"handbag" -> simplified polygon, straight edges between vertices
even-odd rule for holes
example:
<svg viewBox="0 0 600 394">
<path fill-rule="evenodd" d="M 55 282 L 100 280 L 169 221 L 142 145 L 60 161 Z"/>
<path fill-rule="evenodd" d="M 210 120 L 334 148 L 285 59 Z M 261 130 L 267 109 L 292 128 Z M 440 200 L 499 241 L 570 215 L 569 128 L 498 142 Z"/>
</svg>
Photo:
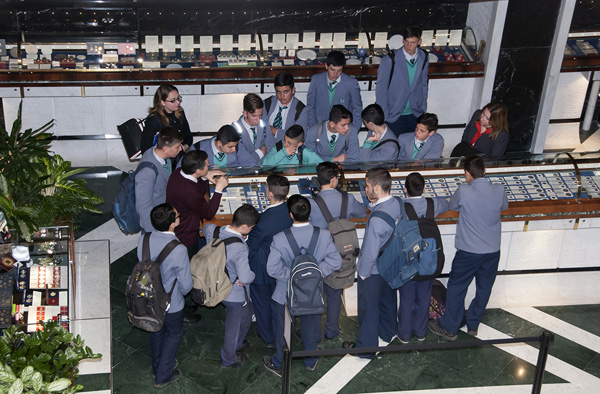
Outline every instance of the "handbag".
<svg viewBox="0 0 600 394">
<path fill-rule="evenodd" d="M 130 160 L 136 160 L 140 158 L 142 153 L 141 150 L 141 142 L 144 125 L 146 118 L 140 119 L 131 118 L 122 124 L 117 126 L 120 135 L 124 145 L 127 155 Z"/>
</svg>

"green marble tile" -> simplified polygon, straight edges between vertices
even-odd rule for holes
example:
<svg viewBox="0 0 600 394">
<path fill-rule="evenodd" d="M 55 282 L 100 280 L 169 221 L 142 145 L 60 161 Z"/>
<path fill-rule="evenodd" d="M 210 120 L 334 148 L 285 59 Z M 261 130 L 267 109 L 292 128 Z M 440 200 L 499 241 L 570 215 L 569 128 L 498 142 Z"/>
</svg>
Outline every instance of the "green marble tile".
<svg viewBox="0 0 600 394">
<path fill-rule="evenodd" d="M 115 308 L 111 316 L 112 330 L 112 338 L 117 340 L 129 346 L 134 349 L 147 348 L 148 346 L 148 333 L 142 330 L 136 328 L 131 325 L 127 318 L 127 311 L 125 306 Z"/>
<path fill-rule="evenodd" d="M 339 391 L 340 394 L 364 393 L 373 392 L 378 392 L 397 391 L 403 389 L 398 385 L 394 385 L 387 381 L 380 380 L 381 377 L 369 375 L 367 379 L 362 375 L 358 375 Z M 389 376 L 390 372 L 388 369 L 387 373 Z M 398 371 L 394 369 L 393 371 Z"/>
<path fill-rule="evenodd" d="M 112 343 L 112 363 L 113 367 L 119 366 L 123 361 L 137 350 L 133 348 L 118 340 L 113 338 Z"/>
<path fill-rule="evenodd" d="M 83 392 L 89 391 L 110 390 L 110 373 L 104 373 L 102 374 L 95 374 L 81 375 L 73 382 L 76 384 L 80 384 L 84 386 Z"/>
<path fill-rule="evenodd" d="M 410 385 L 408 389 L 413 390 L 436 389 L 468 387 L 475 387 L 479 386 L 477 382 L 466 375 L 455 371 L 449 371 L 446 365 L 434 360 L 427 366 L 423 370 Z"/>
<path fill-rule="evenodd" d="M 600 305 L 596 304 L 592 304 L 590 305 L 558 306 L 552 307 L 537 307 L 537 309 L 575 326 L 600 337 Z"/>
<path fill-rule="evenodd" d="M 483 323 L 512 337 L 518 337 L 537 336 L 541 335 L 543 329 L 532 323 L 501 309 L 490 309 L 485 312 L 483 320 Z"/>
<path fill-rule="evenodd" d="M 386 392 L 395 389 L 407 389 L 414 380 L 433 362 L 432 358 L 418 351 L 410 351 L 412 352 L 390 353 L 380 353 L 377 358 L 370 362 L 362 371 L 371 377 L 376 378 L 388 384 L 390 388 Z M 390 370 L 398 371 L 398 373 L 389 374 Z M 394 346 L 398 342 L 393 342 Z"/>
<path fill-rule="evenodd" d="M 533 384 L 535 373 L 535 366 L 527 362 L 516 357 L 514 357 L 511 361 L 488 385 L 493 386 L 516 385 L 526 385 Z M 566 381 L 546 371 L 544 374 L 543 383 L 567 383 Z"/>
<path fill-rule="evenodd" d="M 596 355 L 585 368 L 584 370 L 589 373 L 596 377 L 600 378 L 600 355 Z"/>
</svg>

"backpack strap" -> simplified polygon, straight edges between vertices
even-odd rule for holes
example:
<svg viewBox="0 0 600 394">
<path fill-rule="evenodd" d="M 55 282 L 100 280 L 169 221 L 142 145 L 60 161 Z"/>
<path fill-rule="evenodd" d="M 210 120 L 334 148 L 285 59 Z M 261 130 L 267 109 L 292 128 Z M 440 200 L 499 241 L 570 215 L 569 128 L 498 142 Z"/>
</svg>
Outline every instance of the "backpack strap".
<svg viewBox="0 0 600 394">
<path fill-rule="evenodd" d="M 135 171 L 134 177 L 140 170 L 141 170 L 145 168 L 151 168 L 154 172 L 156 177 L 158 177 L 158 171 L 156 167 L 152 162 L 145 161 L 140 163 Z"/>
<path fill-rule="evenodd" d="M 407 217 L 411 220 L 418 220 L 418 216 L 412 204 L 405 202 L 404 205 L 406 211 Z"/>
<path fill-rule="evenodd" d="M 389 80 L 388 83 L 388 90 L 391 83 L 395 66 L 395 51 L 391 50 L 389 54 L 388 54 L 392 62 L 392 63 Z"/>
<path fill-rule="evenodd" d="M 272 104 L 272 96 L 271 96 L 266 99 L 265 99 L 264 103 L 265 105 L 267 114 L 268 114 L 271 108 Z"/>
<path fill-rule="evenodd" d="M 201 150 L 200 147 L 200 142 L 202 141 L 198 141 L 192 145 L 194 146 L 196 150 Z"/>
<path fill-rule="evenodd" d="M 401 149 L 399 144 L 397 140 L 393 138 L 391 139 L 387 139 L 379 143 L 374 147 L 371 149 L 374 150 L 378 148 L 387 143 L 393 143 L 395 144 L 397 148 L 397 152 L 396 156 L 397 156 Z"/>
<path fill-rule="evenodd" d="M 149 240 L 151 233 L 145 233 L 144 235 L 142 253 L 142 260 L 150 260 Z"/>
<path fill-rule="evenodd" d="M 434 213 L 435 215 L 434 206 L 434 202 L 432 198 L 426 198 L 427 204 L 427 209 L 425 217 L 429 219 L 433 219 L 435 218 Z"/>
<path fill-rule="evenodd" d="M 284 233 L 292 249 L 294 256 L 297 256 L 301 254 L 301 252 L 299 247 L 294 237 L 289 228 L 288 228 L 284 230 Z"/>
<path fill-rule="evenodd" d="M 313 232 L 312 237 L 307 250 L 306 253 L 314 256 L 314 252 L 316 248 L 316 244 L 317 244 L 320 232 L 319 228 L 315 226 L 314 228 L 313 226 Z"/>
<path fill-rule="evenodd" d="M 181 243 L 177 240 L 172 240 L 166 245 L 154 261 L 156 264 L 160 265 L 172 251 L 175 247 L 179 245 Z M 145 240 L 143 241 L 146 241 L 146 237 Z"/>
<path fill-rule="evenodd" d="M 302 146 L 298 147 L 297 154 L 299 161 L 299 166 L 302 166 L 303 164 L 303 151 L 305 147 L 305 145 L 300 145 Z"/>
<path fill-rule="evenodd" d="M 234 243 L 243 243 L 243 242 L 240 238 L 236 237 L 230 237 L 223 240 L 221 240 L 225 245 L 226 246 L 230 245 Z M 219 239 L 220 232 L 221 226 L 216 226 L 214 231 L 213 234 L 213 238 L 215 239 Z"/>
<path fill-rule="evenodd" d="M 318 122 L 317 125 L 317 133 L 316 144 L 317 146 L 320 140 L 320 137 L 322 133 L 323 129 L 323 122 Z"/>
<path fill-rule="evenodd" d="M 275 144 L 277 152 L 278 151 L 281 151 L 283 148 L 283 141 L 279 141 Z"/>
<path fill-rule="evenodd" d="M 298 101 L 296 108 L 295 118 L 296 122 L 300 116 L 302 112 L 305 107 L 305 105 L 302 101 Z"/>
<path fill-rule="evenodd" d="M 317 195 L 318 196 L 315 196 L 314 200 L 317 204 L 327 223 L 332 222 L 333 218 L 325 202 L 321 196 Z"/>
<path fill-rule="evenodd" d="M 374 217 L 377 217 L 385 221 L 390 227 L 395 228 L 395 220 L 388 214 L 384 212 L 378 211 L 377 211 L 370 213 L 369 220 Z"/>
<path fill-rule="evenodd" d="M 340 212 L 340 219 L 345 219 L 347 215 L 348 209 L 349 199 L 348 192 L 346 191 L 341 191 L 342 201 Z"/>
</svg>

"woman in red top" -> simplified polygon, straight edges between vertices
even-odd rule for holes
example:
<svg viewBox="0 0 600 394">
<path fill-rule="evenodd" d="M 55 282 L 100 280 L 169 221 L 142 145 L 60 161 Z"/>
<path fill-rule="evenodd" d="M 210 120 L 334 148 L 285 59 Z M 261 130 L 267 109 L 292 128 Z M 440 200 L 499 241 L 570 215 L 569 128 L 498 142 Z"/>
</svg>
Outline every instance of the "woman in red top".
<svg viewBox="0 0 600 394">
<path fill-rule="evenodd" d="M 485 106 L 480 110 L 475 111 L 470 122 L 465 129 L 460 143 L 454 148 L 451 155 L 452 157 L 463 156 L 469 156 L 475 154 L 484 154 L 488 156 L 496 157 L 504 155 L 507 147 L 509 137 L 507 115 L 507 108 L 502 102 L 491 102 Z"/>
</svg>

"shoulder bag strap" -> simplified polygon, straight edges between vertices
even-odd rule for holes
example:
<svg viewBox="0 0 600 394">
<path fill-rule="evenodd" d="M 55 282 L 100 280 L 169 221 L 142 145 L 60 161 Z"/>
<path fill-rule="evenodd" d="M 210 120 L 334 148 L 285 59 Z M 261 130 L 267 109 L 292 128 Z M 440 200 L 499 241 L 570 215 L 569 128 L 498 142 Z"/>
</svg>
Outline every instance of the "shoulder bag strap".
<svg viewBox="0 0 600 394">
<path fill-rule="evenodd" d="M 297 256 L 301 254 L 301 253 L 300 249 L 290 229 L 289 228 L 284 230 L 284 233 L 292 249 L 294 256 Z"/>
<path fill-rule="evenodd" d="M 347 191 L 343 191 L 341 192 L 342 200 L 340 212 L 340 219 L 346 219 L 348 210 L 348 204 L 349 198 L 348 193 Z"/>
<path fill-rule="evenodd" d="M 430 219 L 434 219 L 435 218 L 434 213 L 435 215 L 434 207 L 434 203 L 433 199 L 429 198 L 426 198 L 427 204 L 426 218 Z"/>
<path fill-rule="evenodd" d="M 150 259 L 149 240 L 151 233 L 145 233 L 144 235 L 142 253 L 142 260 L 148 260 Z"/>
</svg>

